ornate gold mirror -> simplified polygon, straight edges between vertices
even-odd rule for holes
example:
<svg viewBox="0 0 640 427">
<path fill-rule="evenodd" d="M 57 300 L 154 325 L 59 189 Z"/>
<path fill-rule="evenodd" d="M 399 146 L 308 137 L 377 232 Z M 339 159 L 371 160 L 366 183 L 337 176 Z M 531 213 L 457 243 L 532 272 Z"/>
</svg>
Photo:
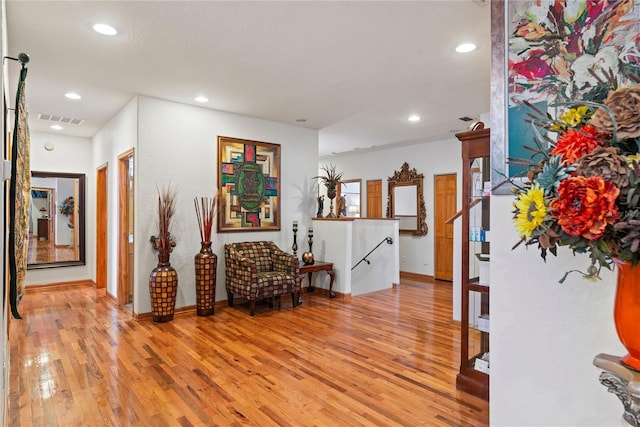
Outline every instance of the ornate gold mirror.
<svg viewBox="0 0 640 427">
<path fill-rule="evenodd" d="M 426 222 L 426 211 L 423 193 L 423 184 L 424 174 L 418 174 L 415 168 L 409 170 L 409 166 L 406 161 L 402 166 L 400 171 L 395 171 L 393 176 L 388 178 L 388 191 L 387 218 L 394 218 L 399 220 L 399 232 L 402 234 L 410 234 L 420 236 L 425 236 L 428 232 L 428 228 Z"/>
<path fill-rule="evenodd" d="M 29 217 L 29 242 L 27 268 L 32 269 L 67 266 L 85 265 L 85 225 L 84 210 L 85 174 L 32 171 L 31 194 L 31 213 Z"/>
</svg>

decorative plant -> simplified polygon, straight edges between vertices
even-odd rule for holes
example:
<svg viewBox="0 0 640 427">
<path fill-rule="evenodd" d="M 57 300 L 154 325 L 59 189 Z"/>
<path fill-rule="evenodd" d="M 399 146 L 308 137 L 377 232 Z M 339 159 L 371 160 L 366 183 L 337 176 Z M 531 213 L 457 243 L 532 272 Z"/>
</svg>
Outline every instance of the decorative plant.
<svg viewBox="0 0 640 427">
<path fill-rule="evenodd" d="M 199 226 L 200 236 L 202 242 L 211 242 L 211 236 L 213 221 L 216 211 L 217 201 L 217 197 L 210 198 L 202 197 L 200 198 L 200 202 L 199 204 L 197 196 L 194 200 L 194 204 Z"/>
<path fill-rule="evenodd" d="M 318 179 L 323 182 L 328 191 L 328 193 L 332 191 L 335 195 L 335 190 L 340 180 L 344 173 L 345 172 L 337 173 L 334 165 L 328 166 L 326 165 L 320 168 L 326 172 L 326 176 L 317 176 L 313 179 Z"/>
<path fill-rule="evenodd" d="M 62 203 L 58 208 L 58 211 L 65 216 L 68 216 L 73 215 L 74 211 L 74 197 L 72 196 L 68 196 Z"/>
<path fill-rule="evenodd" d="M 525 245 L 537 245 L 544 259 L 548 253 L 556 255 L 558 247 L 566 246 L 575 253 L 589 254 L 591 264 L 583 275 L 587 279 L 597 279 L 602 268 L 612 269 L 614 263 L 627 261 L 636 266 L 640 258 L 640 100 L 636 14 L 633 1 L 599 2 L 511 2 L 518 16 L 509 39 L 509 97 L 512 105 L 527 104 L 530 112 L 525 120 L 531 125 L 535 136 L 524 143 L 533 154 L 530 159 L 510 159 L 511 163 L 528 165 L 526 183 L 516 187 L 515 225 Z"/>
<path fill-rule="evenodd" d="M 171 230 L 171 221 L 175 213 L 175 206 L 176 196 L 175 191 L 168 187 L 161 192 L 158 189 L 158 232 L 157 236 L 152 236 L 150 239 L 154 250 L 158 251 L 159 255 L 164 256 L 168 256 L 172 251 L 176 244 L 170 232 Z"/>
<path fill-rule="evenodd" d="M 604 102 L 578 101 L 565 106 L 565 110 L 557 120 L 530 105 L 534 112 L 529 116 L 538 136 L 528 175 L 530 181 L 516 190 L 515 226 L 526 245 L 537 245 L 544 259 L 549 251 L 555 256 L 558 247 L 567 246 L 575 253 L 589 253 L 591 264 L 583 277 L 596 280 L 602 267 L 611 269 L 614 262 L 629 261 L 635 266 L 640 259 L 640 86 L 609 91 Z M 546 132 L 557 132 L 557 141 L 547 136 Z"/>
</svg>

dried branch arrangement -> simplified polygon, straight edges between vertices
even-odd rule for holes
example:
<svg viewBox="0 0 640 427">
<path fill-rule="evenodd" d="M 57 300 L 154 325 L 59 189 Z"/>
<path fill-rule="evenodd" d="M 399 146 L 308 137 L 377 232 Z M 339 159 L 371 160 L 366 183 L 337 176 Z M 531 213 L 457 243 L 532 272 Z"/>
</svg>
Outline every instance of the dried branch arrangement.
<svg viewBox="0 0 640 427">
<path fill-rule="evenodd" d="M 213 198 L 200 197 L 200 204 L 198 201 L 198 197 L 194 198 L 194 203 L 200 234 L 201 242 L 207 242 L 211 241 L 211 235 L 214 217 L 216 212 L 217 202 L 217 197 L 211 197 Z"/>
</svg>

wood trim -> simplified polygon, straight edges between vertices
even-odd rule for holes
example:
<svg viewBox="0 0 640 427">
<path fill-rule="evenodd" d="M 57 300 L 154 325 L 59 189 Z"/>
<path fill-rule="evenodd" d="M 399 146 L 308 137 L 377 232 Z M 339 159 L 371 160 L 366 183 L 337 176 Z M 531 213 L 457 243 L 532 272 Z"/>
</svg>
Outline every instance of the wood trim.
<svg viewBox="0 0 640 427">
<path fill-rule="evenodd" d="M 174 316 L 177 316 L 196 313 L 197 309 L 197 305 L 190 305 L 182 307 L 175 308 L 174 312 Z M 153 316 L 153 312 L 137 313 L 133 312 L 132 315 L 133 319 L 139 321 L 151 320 Z"/>
<path fill-rule="evenodd" d="M 403 279 L 421 281 L 425 282 L 428 281 L 434 281 L 433 276 L 421 274 L 417 273 L 400 271 L 400 277 L 401 281 Z"/>
<path fill-rule="evenodd" d="M 96 169 L 96 235 L 95 250 L 96 258 L 95 269 L 96 287 L 100 289 L 106 288 L 108 272 L 108 166 L 106 163 Z"/>
<path fill-rule="evenodd" d="M 48 283 L 29 285 L 25 285 L 24 292 L 26 293 L 39 291 L 44 289 L 48 289 L 64 287 L 88 287 L 90 286 L 95 287 L 95 282 L 89 279 L 84 280 L 70 281 Z"/>
<path fill-rule="evenodd" d="M 118 207 L 118 234 L 117 243 L 118 247 L 117 274 L 117 285 L 116 300 L 119 305 L 127 304 L 128 294 L 128 288 L 127 283 L 129 267 L 128 256 L 128 224 L 127 220 L 128 210 L 128 191 L 127 187 L 128 183 L 128 159 L 134 155 L 134 149 L 131 148 L 118 156 Z"/>
</svg>

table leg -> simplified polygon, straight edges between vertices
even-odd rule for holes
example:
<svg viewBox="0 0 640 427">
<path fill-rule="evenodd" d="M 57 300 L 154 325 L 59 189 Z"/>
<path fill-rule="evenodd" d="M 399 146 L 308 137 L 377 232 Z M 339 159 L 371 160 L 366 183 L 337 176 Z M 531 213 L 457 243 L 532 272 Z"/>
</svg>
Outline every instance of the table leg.
<svg viewBox="0 0 640 427">
<path fill-rule="evenodd" d="M 329 294 L 330 298 L 335 298 L 336 295 L 335 294 L 333 291 L 333 287 L 335 275 L 335 273 L 333 269 L 329 270 L 327 270 L 328 275 L 329 273 L 330 279 Z"/>
<path fill-rule="evenodd" d="M 314 287 L 312 287 L 312 272 L 308 272 L 308 288 L 307 292 L 312 292 L 314 291 Z"/>
</svg>

